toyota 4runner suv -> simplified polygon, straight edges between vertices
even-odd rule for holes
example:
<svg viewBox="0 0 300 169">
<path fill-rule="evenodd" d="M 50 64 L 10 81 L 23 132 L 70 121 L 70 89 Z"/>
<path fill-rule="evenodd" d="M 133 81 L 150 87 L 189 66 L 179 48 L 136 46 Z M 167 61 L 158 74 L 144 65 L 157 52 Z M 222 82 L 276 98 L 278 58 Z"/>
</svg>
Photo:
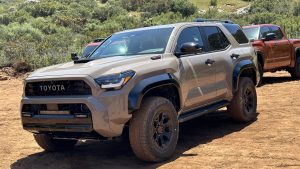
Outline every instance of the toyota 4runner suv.
<svg viewBox="0 0 300 169">
<path fill-rule="evenodd" d="M 257 69 L 257 60 L 255 52 L 248 40 L 239 26 L 231 23 L 197 22 L 192 22 L 143 28 L 125 31 L 114 34 L 108 38 L 88 57 L 71 62 L 52 66 L 40 69 L 31 74 L 24 82 L 24 92 L 21 103 L 21 115 L 23 128 L 33 133 L 36 141 L 45 151 L 59 151 L 73 148 L 79 139 L 110 139 L 117 138 L 128 131 L 130 144 L 137 157 L 144 161 L 155 162 L 166 160 L 171 157 L 175 150 L 179 133 L 179 124 L 186 121 L 217 110 L 226 106 L 230 116 L 235 120 L 241 122 L 248 122 L 256 118 L 257 98 L 255 86 L 259 80 Z"/>
</svg>

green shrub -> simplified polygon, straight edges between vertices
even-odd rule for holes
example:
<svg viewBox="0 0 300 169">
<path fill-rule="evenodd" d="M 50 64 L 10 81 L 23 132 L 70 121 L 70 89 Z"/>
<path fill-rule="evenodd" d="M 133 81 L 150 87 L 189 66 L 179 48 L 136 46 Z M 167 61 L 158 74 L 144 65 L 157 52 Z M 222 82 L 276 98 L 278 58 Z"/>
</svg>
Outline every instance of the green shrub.
<svg viewBox="0 0 300 169">
<path fill-rule="evenodd" d="M 217 0 L 211 0 L 210 2 L 210 6 L 217 6 Z"/>
<path fill-rule="evenodd" d="M 181 16 L 187 17 L 196 13 L 197 11 L 197 7 L 193 4 L 188 1 L 184 0 L 173 0 L 173 2 L 171 4 L 171 11 L 176 13 L 177 12 L 181 13 L 183 15 Z"/>
</svg>

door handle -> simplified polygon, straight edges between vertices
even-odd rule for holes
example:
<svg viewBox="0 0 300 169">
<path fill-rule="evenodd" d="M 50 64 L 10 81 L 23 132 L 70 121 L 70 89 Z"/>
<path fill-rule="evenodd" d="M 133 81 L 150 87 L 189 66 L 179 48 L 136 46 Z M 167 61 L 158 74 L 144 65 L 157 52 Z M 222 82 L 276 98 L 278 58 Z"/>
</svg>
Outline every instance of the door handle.
<svg viewBox="0 0 300 169">
<path fill-rule="evenodd" d="M 215 61 L 210 59 L 207 59 L 205 62 L 206 65 L 210 66 L 215 63 Z"/>
<path fill-rule="evenodd" d="M 234 60 L 239 58 L 241 56 L 238 54 L 232 54 L 231 56 L 232 60 L 233 58 Z"/>
</svg>

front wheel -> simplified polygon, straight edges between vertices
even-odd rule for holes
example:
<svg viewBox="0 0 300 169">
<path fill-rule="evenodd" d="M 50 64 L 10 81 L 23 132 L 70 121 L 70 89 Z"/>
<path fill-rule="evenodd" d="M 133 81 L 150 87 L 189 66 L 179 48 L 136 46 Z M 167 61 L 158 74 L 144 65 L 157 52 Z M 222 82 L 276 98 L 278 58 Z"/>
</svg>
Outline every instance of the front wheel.
<svg viewBox="0 0 300 169">
<path fill-rule="evenodd" d="M 131 146 L 134 152 L 138 158 L 144 161 L 153 162 L 158 162 L 166 160 L 170 158 L 173 154 L 175 150 L 177 143 L 179 131 L 179 124 L 176 111 L 172 103 L 168 100 L 164 98 L 160 97 L 149 97 L 143 101 L 140 109 L 134 113 L 129 126 L 129 137 Z"/>
<path fill-rule="evenodd" d="M 34 134 L 34 137 L 38 145 L 46 151 L 52 152 L 57 151 L 63 151 L 70 150 L 74 148 L 76 143 L 77 143 L 77 140 L 72 140 L 60 139 L 56 139 L 49 135 L 45 134 Z"/>
<path fill-rule="evenodd" d="M 244 122 L 254 121 L 257 115 L 257 96 L 255 86 L 253 82 L 250 78 L 246 77 L 241 77 L 238 85 L 238 89 L 234 95 L 234 96 L 230 104 L 227 108 L 228 112 L 235 121 Z"/>
<path fill-rule="evenodd" d="M 299 56 L 296 60 L 295 67 L 293 68 L 289 71 L 292 77 L 292 78 L 296 79 L 300 79 L 300 58 Z"/>
</svg>

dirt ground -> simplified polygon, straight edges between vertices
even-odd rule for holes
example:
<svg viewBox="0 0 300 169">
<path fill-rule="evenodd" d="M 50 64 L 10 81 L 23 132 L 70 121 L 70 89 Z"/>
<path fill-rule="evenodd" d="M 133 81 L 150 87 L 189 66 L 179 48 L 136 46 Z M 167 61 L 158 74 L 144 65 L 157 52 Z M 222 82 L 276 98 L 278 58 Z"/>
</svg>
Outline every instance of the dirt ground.
<svg viewBox="0 0 300 169">
<path fill-rule="evenodd" d="M 142 162 L 136 159 L 128 144 L 120 142 L 93 142 L 79 143 L 75 150 L 71 152 L 59 153 L 45 153 L 34 141 L 32 135 L 28 132 L 22 130 L 19 113 L 19 104 L 23 88 L 21 79 L 12 79 L 4 81 L 0 81 L 0 169 L 12 168 L 17 169 L 29 168 L 34 169 L 43 169 L 47 168 L 64 169 L 115 168 L 229 168 L 300 168 L 300 81 L 292 81 L 288 73 L 283 72 L 279 72 L 275 74 L 266 74 L 264 85 L 258 88 L 258 117 L 256 121 L 250 124 L 238 124 L 231 121 L 226 114 L 222 111 L 187 122 L 181 125 L 180 130 L 180 137 L 176 152 L 173 158 L 169 161 L 157 164 L 151 164 Z"/>
</svg>

